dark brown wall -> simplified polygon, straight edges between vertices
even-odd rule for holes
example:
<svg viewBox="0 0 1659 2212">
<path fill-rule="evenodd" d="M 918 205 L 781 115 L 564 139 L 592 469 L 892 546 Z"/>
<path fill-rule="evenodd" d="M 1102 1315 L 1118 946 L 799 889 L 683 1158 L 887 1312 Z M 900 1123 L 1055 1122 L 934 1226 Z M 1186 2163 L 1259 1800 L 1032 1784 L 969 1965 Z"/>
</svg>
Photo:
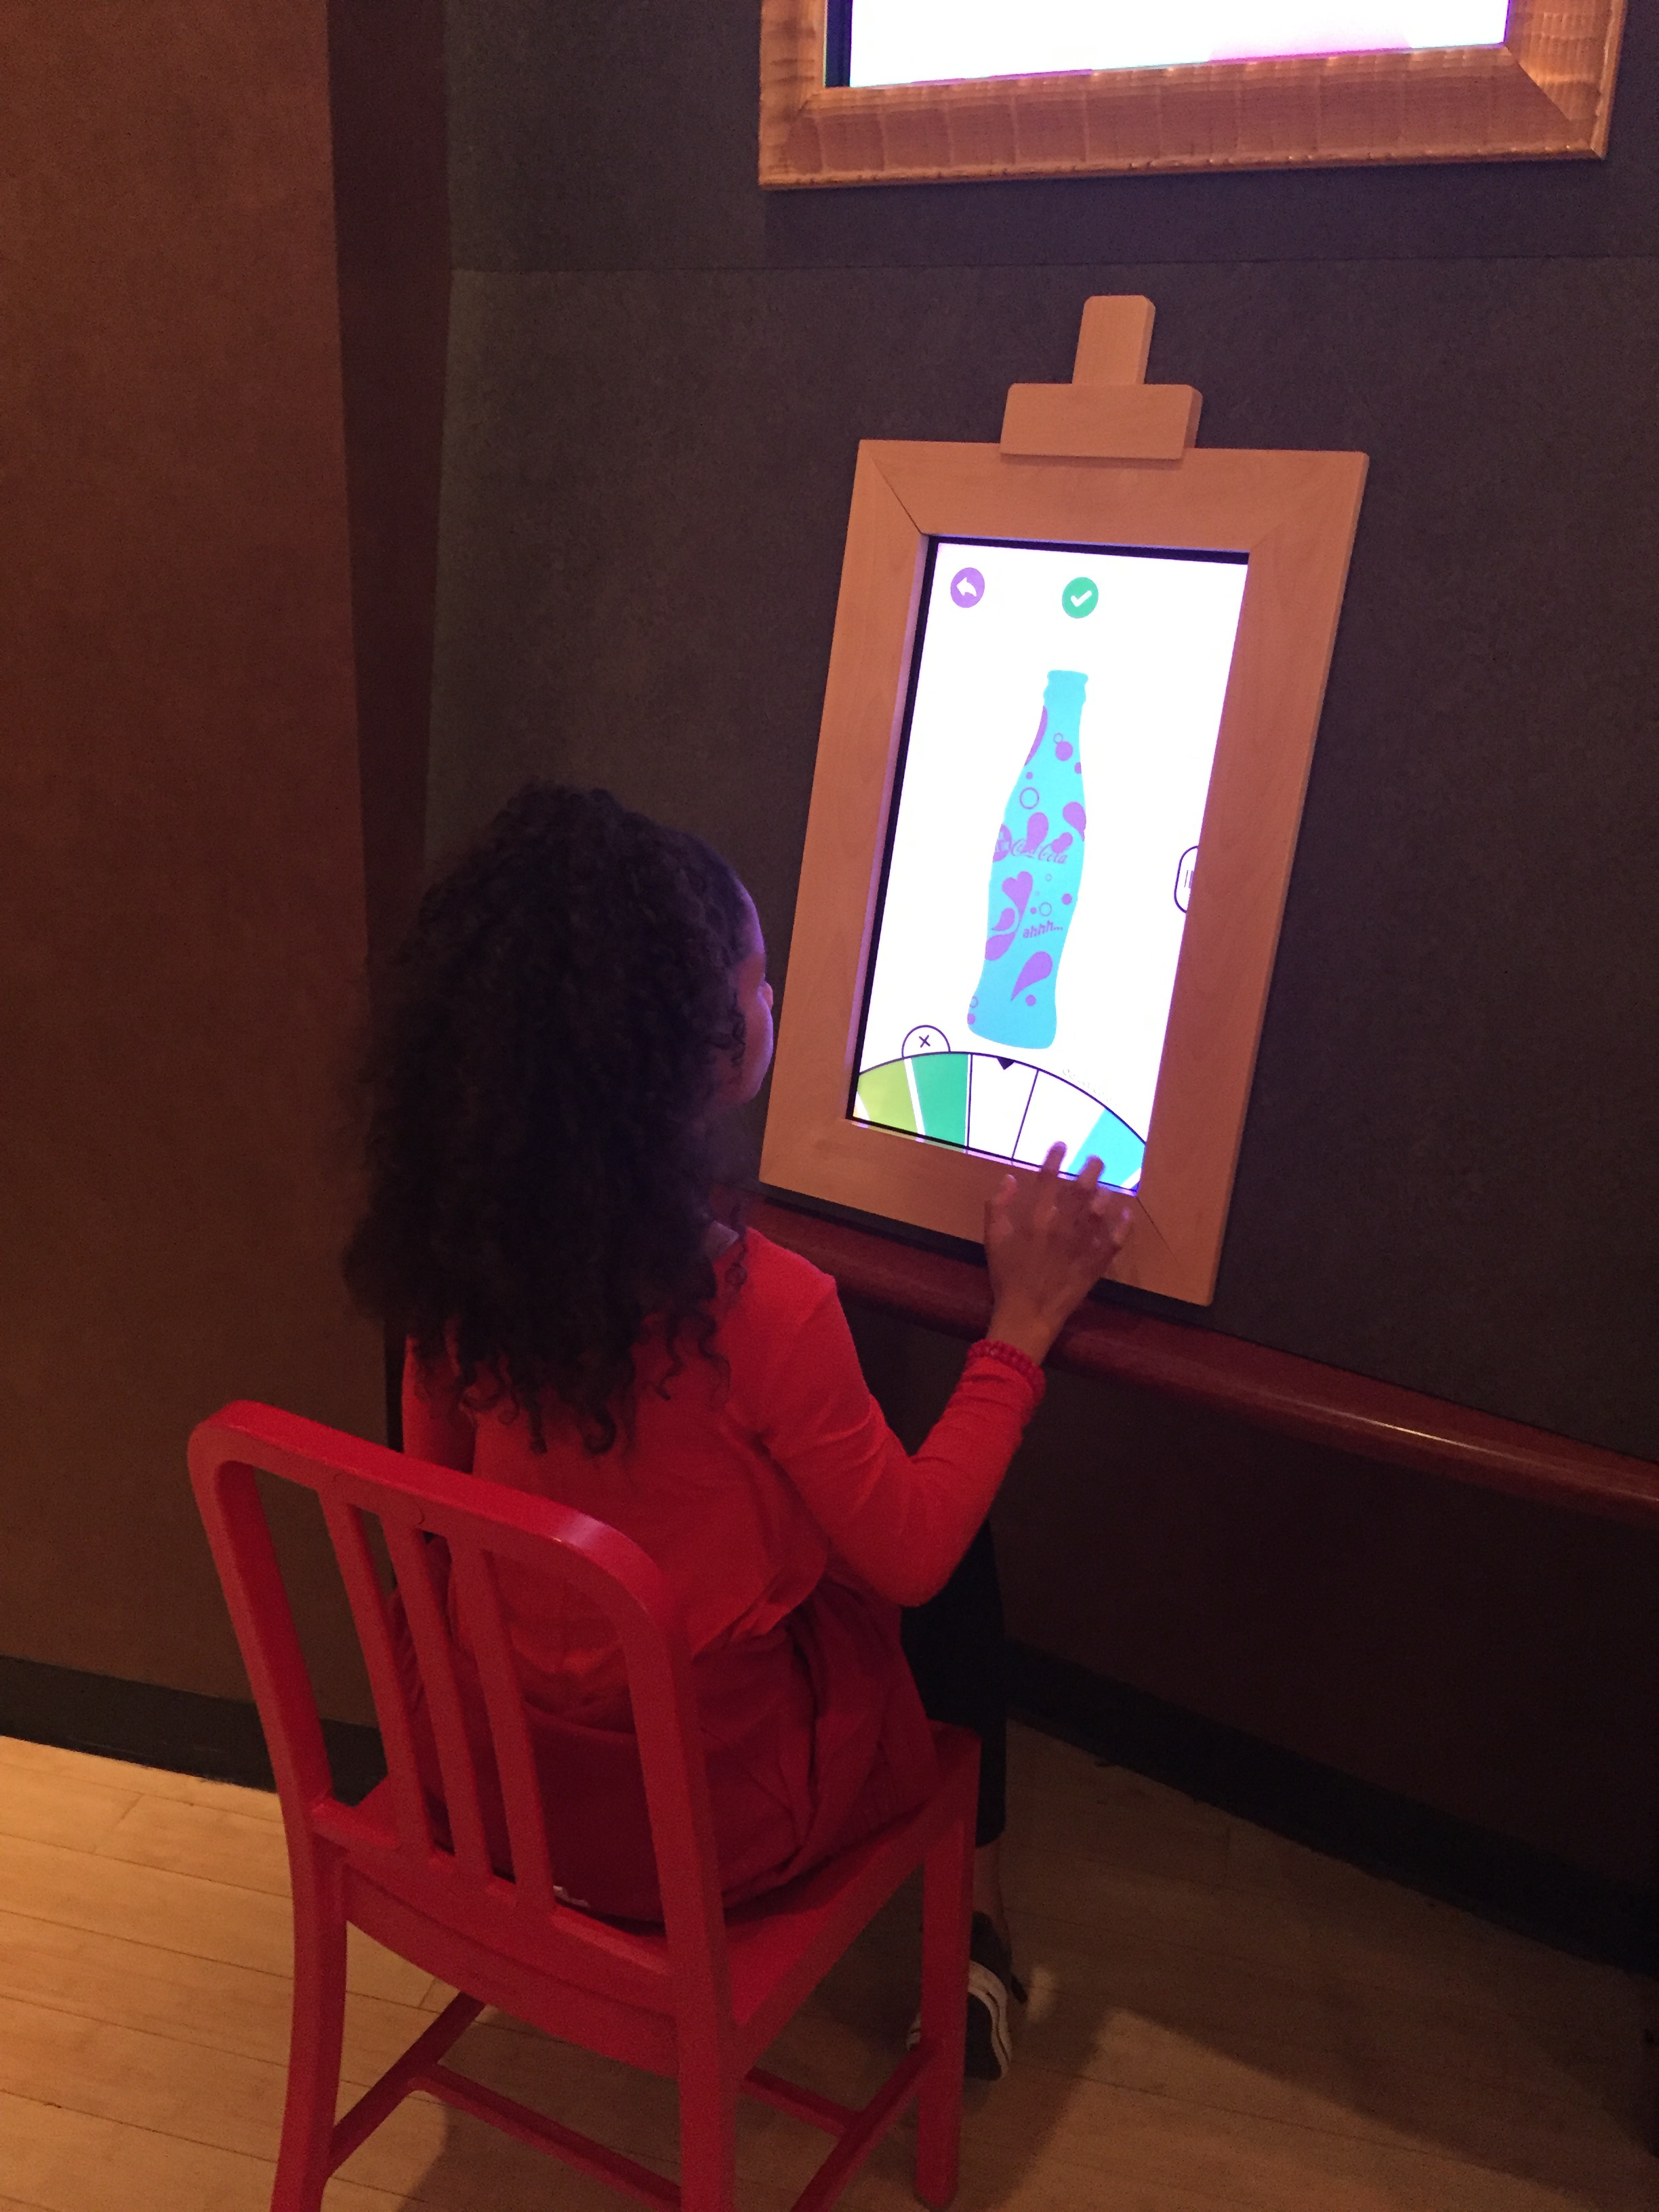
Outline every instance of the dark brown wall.
<svg viewBox="0 0 1659 2212">
<path fill-rule="evenodd" d="M 358 1009 L 365 932 L 325 6 L 122 0 L 94 9 L 16 0 L 0 15 L 0 416 L 6 422 L 0 626 L 0 1135 L 8 1215 L 0 1252 L 0 1649 L 13 1656 L 229 1695 L 245 1688 L 183 1471 L 190 1425 L 229 1396 L 252 1395 L 371 1435 L 380 1424 L 380 1351 L 340 1291 L 336 1255 L 349 1212 L 337 1071 Z M 322 1689 L 334 1711 L 362 1709 L 337 1642 L 325 1644 Z"/>
<path fill-rule="evenodd" d="M 450 270 L 441 0 L 328 0 L 334 193 L 368 949 L 374 973 L 403 936 L 419 896 L 423 856 Z"/>
<path fill-rule="evenodd" d="M 1659 1887 L 1659 1536 L 1284 1438 L 1133 1390 L 1056 1374 L 993 1513 L 1010 1625 L 1024 1642 L 1100 1675 L 1623 1882 Z M 961 1366 L 958 1346 L 855 1307 L 852 1317 L 868 1375 L 913 1445 L 937 1416 Z"/>
<path fill-rule="evenodd" d="M 1655 733 L 1659 19 L 1633 9 L 1607 162 L 763 194 L 755 187 L 756 22 L 751 0 L 722 0 L 674 22 L 642 0 L 468 0 L 449 20 L 454 286 L 429 842 L 451 845 L 530 772 L 599 781 L 721 843 L 751 884 L 781 969 L 786 953 L 857 438 L 994 438 L 1008 383 L 1067 376 L 1081 301 L 1092 292 L 1145 291 L 1159 308 L 1151 374 L 1202 390 L 1207 444 L 1361 447 L 1373 461 L 1239 1170 L 1212 1327 L 1630 1451 L 1659 1454 L 1655 1380 Z M 1058 1390 L 1000 1516 L 1016 1632 L 1061 1656 L 1607 1871 L 1650 1878 L 1658 1825 L 1659 1559 L 1638 1540 L 1086 1393 Z M 950 1351 L 878 1325 L 868 1340 L 896 1414 L 921 1419 Z"/>
</svg>

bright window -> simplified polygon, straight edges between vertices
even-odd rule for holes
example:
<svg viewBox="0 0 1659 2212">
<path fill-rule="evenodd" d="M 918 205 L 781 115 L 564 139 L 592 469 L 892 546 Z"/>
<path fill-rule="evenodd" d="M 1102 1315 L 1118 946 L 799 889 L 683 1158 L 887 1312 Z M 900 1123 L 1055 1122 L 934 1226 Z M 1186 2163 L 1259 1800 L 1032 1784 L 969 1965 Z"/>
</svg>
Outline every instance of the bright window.
<svg viewBox="0 0 1659 2212">
<path fill-rule="evenodd" d="M 847 82 L 870 86 L 1048 73 L 1164 66 L 1278 56 L 1496 46 L 1504 39 L 1509 0 L 842 0 L 851 15 Z"/>
</svg>

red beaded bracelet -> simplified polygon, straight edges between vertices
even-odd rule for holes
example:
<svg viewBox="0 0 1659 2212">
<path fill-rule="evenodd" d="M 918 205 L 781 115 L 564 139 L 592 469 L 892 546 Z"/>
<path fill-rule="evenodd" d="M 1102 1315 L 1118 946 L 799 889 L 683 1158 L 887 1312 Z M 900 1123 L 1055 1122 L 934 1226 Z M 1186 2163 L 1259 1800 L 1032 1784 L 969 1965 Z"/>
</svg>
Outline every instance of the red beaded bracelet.
<svg viewBox="0 0 1659 2212">
<path fill-rule="evenodd" d="M 995 1360 L 1012 1368 L 1022 1376 L 1032 1390 L 1035 1402 L 1040 1402 L 1046 1389 L 1046 1377 L 1041 1366 L 1018 1348 L 1000 1340 L 988 1338 L 978 1340 L 969 1346 L 969 1358 L 981 1355 Z"/>
</svg>

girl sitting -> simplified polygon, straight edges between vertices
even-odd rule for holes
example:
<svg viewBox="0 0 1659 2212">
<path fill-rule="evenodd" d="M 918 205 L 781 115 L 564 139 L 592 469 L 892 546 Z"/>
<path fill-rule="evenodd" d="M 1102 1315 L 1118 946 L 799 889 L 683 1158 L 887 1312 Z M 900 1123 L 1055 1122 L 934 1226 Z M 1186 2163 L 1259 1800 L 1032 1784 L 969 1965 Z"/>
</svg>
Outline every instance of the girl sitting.
<svg viewBox="0 0 1659 2212">
<path fill-rule="evenodd" d="M 404 1448 L 422 1458 L 554 1498 L 627 1533 L 658 1563 L 681 1599 L 690 1646 L 724 1893 L 733 1905 L 788 1881 L 921 1802 L 937 1773 L 930 1730 L 900 1643 L 900 1607 L 918 1607 L 944 1585 L 979 1528 L 1042 1389 L 1040 1364 L 1071 1308 L 1103 1271 L 1124 1235 L 1126 1202 L 1097 1187 L 1099 1163 L 1061 1182 L 1055 1151 L 1039 1176 L 1007 1177 L 986 1213 L 994 1315 L 938 1425 L 914 1457 L 893 1437 L 866 1386 L 832 1280 L 804 1260 L 724 1218 L 714 1183 L 720 1116 L 757 1095 L 772 1057 L 772 995 L 756 909 L 732 872 L 702 842 L 625 809 L 607 793 L 529 785 L 426 897 L 396 967 L 392 1012 L 373 1062 L 369 1207 L 348 1252 L 347 1277 L 362 1303 L 404 1337 Z M 533 1723 L 556 1874 L 572 1900 L 619 1918 L 661 1917 L 622 1661 L 605 1622 L 503 1564 L 501 1589 Z M 451 1601 L 451 1623 L 465 1690 L 468 1628 Z"/>
</svg>

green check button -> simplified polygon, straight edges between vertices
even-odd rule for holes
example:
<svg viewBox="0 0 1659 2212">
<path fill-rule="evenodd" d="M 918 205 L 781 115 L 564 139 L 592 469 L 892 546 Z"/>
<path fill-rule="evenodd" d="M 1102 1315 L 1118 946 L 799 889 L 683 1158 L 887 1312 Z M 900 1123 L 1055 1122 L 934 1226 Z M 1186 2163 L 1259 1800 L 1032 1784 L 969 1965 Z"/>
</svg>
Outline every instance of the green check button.
<svg viewBox="0 0 1659 2212">
<path fill-rule="evenodd" d="M 1063 609 L 1069 617 L 1080 619 L 1092 612 L 1098 602 L 1098 587 L 1090 577 L 1079 576 L 1071 580 L 1065 587 L 1061 594 Z"/>
</svg>

